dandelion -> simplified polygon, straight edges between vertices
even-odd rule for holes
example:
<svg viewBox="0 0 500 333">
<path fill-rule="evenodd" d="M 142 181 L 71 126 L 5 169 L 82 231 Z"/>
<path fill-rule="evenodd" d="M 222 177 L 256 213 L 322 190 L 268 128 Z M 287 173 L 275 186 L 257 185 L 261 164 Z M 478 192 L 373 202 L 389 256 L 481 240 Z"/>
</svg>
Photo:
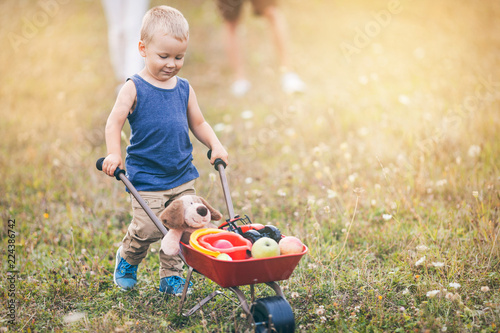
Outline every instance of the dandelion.
<svg viewBox="0 0 500 333">
<path fill-rule="evenodd" d="M 44 218 L 47 219 L 49 218 L 49 215 L 46 211 L 43 215 Z"/>
<path fill-rule="evenodd" d="M 321 323 L 325 323 L 327 320 L 325 316 L 321 316 L 320 319 Z"/>
<path fill-rule="evenodd" d="M 279 195 L 277 196 L 286 197 L 287 194 L 286 193 L 283 189 L 278 189 L 277 194 Z"/>
<path fill-rule="evenodd" d="M 297 292 L 292 292 L 291 294 L 291 298 L 295 299 L 299 297 L 299 293 Z"/>
<path fill-rule="evenodd" d="M 443 180 L 439 180 L 436 182 L 436 186 L 438 187 L 441 187 L 447 184 L 447 180 L 445 179 L 441 179 Z"/>
<path fill-rule="evenodd" d="M 336 194 L 338 193 L 330 189 L 329 190 L 328 188 L 327 193 L 328 198 L 333 199 L 331 198 L 335 198 L 339 195 Z"/>
<path fill-rule="evenodd" d="M 383 214 L 382 217 L 385 221 L 387 221 L 391 219 L 392 217 L 392 215 L 390 214 Z"/>
<path fill-rule="evenodd" d="M 323 209 L 326 214 L 329 214 L 330 212 L 330 207 L 329 206 L 325 206 Z"/>
<path fill-rule="evenodd" d="M 427 256 L 423 256 L 422 258 L 418 260 L 415 264 L 415 266 L 418 266 L 423 265 L 424 261 L 425 263 L 426 257 Z"/>
<path fill-rule="evenodd" d="M 216 174 L 214 173 L 210 173 L 209 175 L 209 179 L 211 182 L 215 182 L 216 180 Z"/>
<path fill-rule="evenodd" d="M 358 175 L 357 173 L 354 173 L 348 176 L 349 183 L 350 182 L 352 183 L 357 179 Z"/>
<path fill-rule="evenodd" d="M 398 100 L 401 104 L 405 105 L 409 105 L 410 103 L 410 98 L 408 96 L 404 95 L 399 95 Z"/>
<path fill-rule="evenodd" d="M 245 183 L 247 184 L 251 184 L 253 181 L 254 180 L 250 177 L 246 177 L 248 178 L 245 178 Z"/>
<path fill-rule="evenodd" d="M 490 290 L 488 286 L 483 286 L 479 289 L 483 292 L 488 292 Z"/>
<path fill-rule="evenodd" d="M 323 305 L 321 305 L 315 310 L 317 311 L 315 311 L 318 316 L 323 316 L 326 312 L 326 310 L 325 310 Z"/>
<path fill-rule="evenodd" d="M 378 298 L 380 300 L 384 299 L 383 298 L 383 296 L 379 295 Z"/>
<path fill-rule="evenodd" d="M 213 130 L 216 132 L 221 132 L 225 130 L 226 126 L 224 123 L 218 123 L 213 126 Z"/>
<path fill-rule="evenodd" d="M 250 110 L 246 110 L 241 113 L 241 117 L 244 119 L 249 119 L 253 118 L 253 112 Z"/>
<path fill-rule="evenodd" d="M 468 150 L 468 156 L 472 158 L 473 158 L 477 157 L 480 153 L 481 151 L 481 147 L 477 145 L 471 145 Z"/>
<path fill-rule="evenodd" d="M 428 298 L 433 298 L 438 294 L 440 293 L 440 290 L 434 290 L 427 292 L 426 295 Z"/>
<path fill-rule="evenodd" d="M 410 292 L 408 288 L 405 288 L 402 293 L 404 295 L 408 294 Z"/>
<path fill-rule="evenodd" d="M 449 286 L 455 289 L 457 289 L 461 287 L 461 285 L 459 283 L 453 282 L 449 284 Z"/>
<path fill-rule="evenodd" d="M 432 265 L 435 267 L 439 268 L 444 267 L 445 264 L 442 262 L 432 262 Z"/>
<path fill-rule="evenodd" d="M 424 251 L 428 250 L 428 247 L 424 245 L 418 245 L 416 248 L 416 250 L 420 252 L 424 252 Z"/>
</svg>

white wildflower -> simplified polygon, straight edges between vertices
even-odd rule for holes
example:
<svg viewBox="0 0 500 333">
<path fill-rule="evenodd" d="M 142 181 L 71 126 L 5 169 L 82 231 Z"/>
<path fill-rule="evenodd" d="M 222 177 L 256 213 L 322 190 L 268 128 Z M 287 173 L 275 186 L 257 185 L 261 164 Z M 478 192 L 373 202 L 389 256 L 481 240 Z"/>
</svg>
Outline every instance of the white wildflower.
<svg viewBox="0 0 500 333">
<path fill-rule="evenodd" d="M 478 198 L 479 194 L 479 192 L 477 191 L 472 191 L 472 194 L 474 198 Z"/>
<path fill-rule="evenodd" d="M 330 189 L 329 190 L 328 188 L 327 193 L 328 198 L 336 198 L 338 196 L 337 192 L 334 191 Z"/>
<path fill-rule="evenodd" d="M 401 104 L 405 105 L 409 105 L 410 103 L 410 98 L 408 96 L 404 95 L 399 95 L 398 100 Z"/>
<path fill-rule="evenodd" d="M 490 290 L 488 286 L 483 286 L 479 289 L 483 292 L 488 292 Z"/>
<path fill-rule="evenodd" d="M 428 247 L 424 245 L 419 245 L 416 247 L 417 251 L 422 252 L 426 251 L 427 249 L 428 251 Z"/>
<path fill-rule="evenodd" d="M 436 185 L 437 187 L 441 187 L 447 184 L 447 180 L 445 179 L 440 180 L 436 181 Z"/>
<path fill-rule="evenodd" d="M 216 132 L 221 132 L 225 130 L 226 126 L 224 123 L 218 123 L 213 126 L 213 130 Z"/>
<path fill-rule="evenodd" d="M 392 215 L 390 214 L 383 214 L 382 217 L 385 221 L 387 221 L 391 219 L 392 217 Z"/>
<path fill-rule="evenodd" d="M 354 173 L 348 176 L 348 178 L 349 182 L 353 183 L 358 177 L 358 174 L 356 173 Z"/>
<path fill-rule="evenodd" d="M 249 119 L 253 118 L 253 112 L 250 110 L 246 110 L 241 113 L 241 117 L 244 119 Z"/>
<path fill-rule="evenodd" d="M 300 296 L 298 292 L 292 292 L 291 294 L 291 298 L 293 298 L 294 299 L 299 297 Z"/>
<path fill-rule="evenodd" d="M 481 147 L 477 145 L 471 145 L 468 150 L 468 156 L 472 158 L 473 158 L 477 157 L 480 153 L 481 151 Z"/>
<path fill-rule="evenodd" d="M 426 258 L 426 256 L 423 256 L 422 258 L 418 260 L 415 264 L 415 266 L 419 266 L 423 264 L 425 262 Z"/>
<path fill-rule="evenodd" d="M 216 180 L 216 174 L 214 173 L 209 173 L 209 179 L 211 182 L 215 182 Z"/>
<path fill-rule="evenodd" d="M 457 289 L 461 287 L 461 285 L 459 283 L 453 282 L 449 284 L 449 286 L 455 289 Z"/>
<path fill-rule="evenodd" d="M 402 292 L 403 295 L 405 295 L 409 293 L 410 292 L 408 288 L 405 288 Z"/>
<path fill-rule="evenodd" d="M 287 195 L 285 191 L 282 189 L 278 189 L 277 194 L 282 197 L 285 197 Z"/>
<path fill-rule="evenodd" d="M 432 265 L 435 267 L 439 268 L 444 267 L 445 264 L 442 262 L 432 262 Z"/>
<path fill-rule="evenodd" d="M 321 305 L 315 310 L 317 311 L 315 311 L 317 315 L 322 316 L 326 313 L 326 310 L 325 310 L 323 305 Z"/>
<path fill-rule="evenodd" d="M 245 178 L 245 183 L 247 184 L 251 184 L 253 181 L 254 180 L 250 177 L 246 177 L 248 178 Z"/>
<path fill-rule="evenodd" d="M 433 298 L 438 294 L 440 293 L 440 290 L 434 290 L 427 292 L 426 295 L 428 298 Z"/>
</svg>

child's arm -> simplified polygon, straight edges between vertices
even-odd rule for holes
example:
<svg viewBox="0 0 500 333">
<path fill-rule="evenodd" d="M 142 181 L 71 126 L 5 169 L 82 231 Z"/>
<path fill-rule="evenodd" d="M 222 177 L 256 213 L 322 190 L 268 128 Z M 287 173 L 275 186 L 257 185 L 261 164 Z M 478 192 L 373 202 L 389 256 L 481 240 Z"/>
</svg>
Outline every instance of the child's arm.
<svg viewBox="0 0 500 333">
<path fill-rule="evenodd" d="M 228 165 L 228 154 L 220 142 L 210 125 L 206 122 L 198 104 L 194 90 L 190 85 L 190 91 L 188 103 L 188 120 L 189 126 L 192 132 L 199 141 L 212 150 L 212 153 L 210 162 L 213 164 L 217 158 L 221 158 Z"/>
<path fill-rule="evenodd" d="M 134 83 L 129 79 L 124 85 L 118 94 L 115 104 L 107 120 L 105 131 L 105 136 L 108 155 L 103 162 L 103 167 L 102 169 L 107 175 L 112 176 L 117 167 L 123 168 L 123 162 L 121 154 L 121 131 L 129 113 L 132 111 L 136 98 L 136 91 Z"/>
</svg>

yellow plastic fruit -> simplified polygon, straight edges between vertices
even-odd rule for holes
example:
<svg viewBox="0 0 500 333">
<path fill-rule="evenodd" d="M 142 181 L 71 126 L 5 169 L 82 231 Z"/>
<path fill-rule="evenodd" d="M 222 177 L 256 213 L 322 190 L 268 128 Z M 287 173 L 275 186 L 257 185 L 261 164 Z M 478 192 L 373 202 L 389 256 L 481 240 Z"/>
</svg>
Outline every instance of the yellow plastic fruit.
<svg viewBox="0 0 500 333">
<path fill-rule="evenodd" d="M 214 251 L 207 249 L 199 244 L 198 239 L 200 237 L 207 234 L 213 234 L 223 232 L 227 232 L 227 231 L 219 229 L 211 228 L 203 228 L 195 231 L 191 234 L 189 243 L 191 247 L 198 251 L 211 256 L 217 257 L 217 256 L 222 253 L 218 251 Z"/>
</svg>

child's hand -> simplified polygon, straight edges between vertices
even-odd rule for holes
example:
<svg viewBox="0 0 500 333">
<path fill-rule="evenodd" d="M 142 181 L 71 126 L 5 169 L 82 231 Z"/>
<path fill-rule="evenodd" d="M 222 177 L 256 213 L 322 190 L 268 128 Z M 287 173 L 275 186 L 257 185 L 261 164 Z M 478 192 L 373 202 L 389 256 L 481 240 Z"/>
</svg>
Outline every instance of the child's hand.
<svg viewBox="0 0 500 333">
<path fill-rule="evenodd" d="M 121 156 L 120 156 L 116 154 L 109 154 L 104 160 L 102 166 L 102 171 L 106 173 L 109 176 L 113 177 L 115 171 L 118 166 L 122 169 L 123 169 Z"/>
<path fill-rule="evenodd" d="M 221 144 L 219 144 L 211 148 L 211 150 L 212 150 L 210 162 L 212 165 L 214 164 L 216 159 L 218 158 L 222 159 L 225 163 L 226 165 L 230 164 L 228 162 L 228 154 L 227 152 Z"/>
</svg>

